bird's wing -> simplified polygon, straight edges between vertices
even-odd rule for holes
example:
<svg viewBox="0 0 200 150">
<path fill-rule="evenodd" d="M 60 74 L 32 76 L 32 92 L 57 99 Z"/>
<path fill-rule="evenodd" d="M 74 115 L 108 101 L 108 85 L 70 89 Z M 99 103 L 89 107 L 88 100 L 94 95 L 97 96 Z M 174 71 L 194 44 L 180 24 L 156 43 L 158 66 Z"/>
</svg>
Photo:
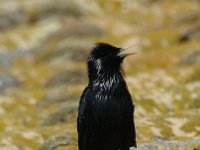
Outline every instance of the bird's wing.
<svg viewBox="0 0 200 150">
<path fill-rule="evenodd" d="M 78 115 L 77 126 L 78 133 L 80 131 L 82 126 L 85 125 L 82 123 L 85 123 L 86 118 L 87 120 L 86 116 L 87 104 L 87 99 L 86 101 L 87 97 L 88 89 L 86 88 L 83 92 L 83 93 L 80 99 L 78 111 Z"/>
<path fill-rule="evenodd" d="M 84 146 L 87 140 L 87 130 L 88 124 L 87 126 L 88 122 L 88 115 L 87 111 L 88 103 L 87 105 L 88 101 L 87 103 L 88 91 L 89 91 L 87 87 L 83 92 L 83 93 L 80 100 L 78 111 L 77 126 L 79 142 L 79 147 L 86 147 Z M 83 149 L 85 148 L 81 148 L 79 149 Z"/>
<path fill-rule="evenodd" d="M 136 147 L 137 148 L 136 136 L 136 132 L 135 125 L 134 118 L 131 118 L 133 119 L 132 123 L 133 121 L 133 125 L 131 127 L 131 134 L 132 132 L 131 136 L 130 141 L 131 139 L 130 144 L 130 145 Z M 133 105 L 133 117 L 134 117 L 135 105 Z"/>
</svg>

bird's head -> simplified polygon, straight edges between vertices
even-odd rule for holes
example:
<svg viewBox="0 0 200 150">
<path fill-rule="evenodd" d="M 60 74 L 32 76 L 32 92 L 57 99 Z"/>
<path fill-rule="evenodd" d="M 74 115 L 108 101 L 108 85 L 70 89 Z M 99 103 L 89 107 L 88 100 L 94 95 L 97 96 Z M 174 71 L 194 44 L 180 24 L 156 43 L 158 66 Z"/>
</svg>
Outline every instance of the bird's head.
<svg viewBox="0 0 200 150">
<path fill-rule="evenodd" d="M 88 59 L 88 66 L 89 76 L 100 75 L 107 73 L 111 73 L 119 72 L 120 70 L 121 63 L 123 62 L 124 58 L 134 53 L 124 53 L 125 49 L 118 47 L 113 46 L 109 44 L 103 43 L 98 43 L 94 45 Z"/>
</svg>

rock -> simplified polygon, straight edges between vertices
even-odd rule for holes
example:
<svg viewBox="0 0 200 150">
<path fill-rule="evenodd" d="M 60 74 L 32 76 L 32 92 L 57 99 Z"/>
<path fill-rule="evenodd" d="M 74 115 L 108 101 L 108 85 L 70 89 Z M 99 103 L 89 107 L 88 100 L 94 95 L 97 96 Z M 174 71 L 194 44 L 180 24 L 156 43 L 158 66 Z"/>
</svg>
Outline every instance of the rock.
<svg viewBox="0 0 200 150">
<path fill-rule="evenodd" d="M 185 57 L 184 55 L 181 61 L 183 64 L 200 64 L 200 49 L 192 49 L 194 50 L 190 50 L 186 55 L 185 53 Z"/>
<path fill-rule="evenodd" d="M 200 18 L 200 11 L 199 10 L 197 11 L 192 11 L 190 12 L 186 11 L 186 13 L 182 14 L 181 17 L 178 18 L 174 23 L 174 25 L 178 25 L 187 23 L 190 24 L 192 23 L 193 24 L 196 22 L 198 22 Z"/>
<path fill-rule="evenodd" d="M 198 81 L 200 81 L 200 68 L 195 68 L 197 69 L 194 68 L 193 72 L 188 78 L 186 81 L 186 83 Z"/>
<path fill-rule="evenodd" d="M 11 66 L 13 59 L 17 56 L 15 56 L 11 53 L 0 53 L 0 66 L 5 67 L 11 67 Z"/>
<path fill-rule="evenodd" d="M 0 66 L 7 68 L 13 67 L 12 66 L 12 64 L 14 60 L 20 57 L 24 57 L 25 58 L 26 56 L 30 56 L 32 52 L 31 51 L 33 50 L 22 50 L 24 51 L 20 50 L 16 50 L 12 51 L 11 49 L 11 52 L 8 52 L 0 53 Z"/>
<path fill-rule="evenodd" d="M 58 87 L 52 88 L 52 90 L 48 93 L 47 94 L 44 98 L 44 100 L 38 103 L 37 106 L 37 107 L 41 108 L 54 104 L 58 104 L 70 101 L 74 101 L 79 100 L 80 96 L 77 94 L 75 93 L 82 92 L 77 89 L 75 89 L 75 91 L 71 89 L 71 86 L 70 86 L 66 89 L 67 88 L 62 89 L 62 87 Z"/>
<path fill-rule="evenodd" d="M 146 3 L 150 3 L 151 4 L 156 3 L 161 1 L 162 2 L 161 0 L 142 0 L 142 2 L 146 4 Z"/>
<path fill-rule="evenodd" d="M 52 17 L 70 17 L 68 16 L 78 17 L 82 16 L 84 13 L 84 11 L 82 7 L 75 2 L 74 2 L 67 0 L 63 0 L 51 1 L 45 0 L 41 1 L 39 0 L 35 0 L 33 1 L 27 2 L 25 3 L 29 9 L 27 9 L 27 13 L 31 16 L 29 16 L 30 21 L 34 22 L 37 21 Z"/>
<path fill-rule="evenodd" d="M 27 17 L 26 13 L 23 9 L 19 8 L 15 8 L 17 9 L 6 11 L 1 11 L 0 14 L 0 30 L 15 26 L 19 24 L 24 23 L 27 21 Z"/>
<path fill-rule="evenodd" d="M 78 21 L 74 18 L 70 18 L 70 19 L 63 20 L 63 28 L 61 30 L 54 34 L 54 35 L 59 37 L 62 36 L 66 37 L 67 36 L 74 36 L 72 37 L 76 36 L 80 37 L 87 36 L 85 37 L 92 36 L 102 35 L 106 32 L 104 30 L 96 25 L 89 21 L 85 21 L 85 19 L 80 19 L 80 22 L 76 22 Z"/>
<path fill-rule="evenodd" d="M 43 101 L 38 103 L 37 106 L 41 108 L 44 107 L 48 106 L 55 103 L 62 103 L 67 101 L 68 99 L 68 98 L 59 94 L 51 93 L 48 95 L 47 96 Z"/>
<path fill-rule="evenodd" d="M 58 110 L 48 115 L 46 119 L 42 121 L 41 125 L 43 126 L 47 126 L 54 125 L 58 123 L 62 123 L 65 122 L 70 119 L 76 114 L 78 107 L 78 102 L 76 101 L 69 101 L 64 104 L 62 104 L 62 108 L 58 108 Z"/>
<path fill-rule="evenodd" d="M 85 61 L 88 55 L 91 45 L 89 42 L 83 40 L 81 41 L 78 40 L 75 42 L 71 40 L 59 39 L 53 40 L 55 39 L 52 39 L 42 45 L 41 47 L 36 50 L 34 55 L 34 59 L 36 63 L 45 62 L 51 63 L 52 62 L 66 62 L 67 60 L 76 61 Z M 57 36 L 56 38 L 58 38 Z"/>
<path fill-rule="evenodd" d="M 152 142 L 139 144 L 137 149 L 133 147 L 129 149 L 132 150 L 151 150 L 156 149 L 160 150 L 167 149 L 165 150 L 178 149 L 184 149 L 199 150 L 200 144 L 200 139 L 194 139 L 182 141 L 180 140 L 165 140 L 157 138 L 154 142 Z M 65 133 L 51 137 L 41 146 L 39 150 L 52 150 L 59 147 L 60 146 L 66 146 L 70 144 L 73 144 L 71 137 L 66 133 Z"/>
<path fill-rule="evenodd" d="M 44 42 L 39 47 L 35 52 L 35 62 L 38 62 L 37 63 L 42 61 L 51 62 L 55 60 L 63 60 L 65 61 L 70 59 L 71 60 L 82 61 L 86 59 L 93 43 L 93 42 L 87 39 L 93 36 L 101 35 L 105 32 L 102 29 L 95 25 L 84 21 L 78 22 L 74 19 L 68 19 L 65 21 L 63 21 L 63 24 L 61 28 L 48 36 Z"/>
<path fill-rule="evenodd" d="M 27 1 L 20 1 L 16 0 L 18 1 L 6 1 L 5 0 L 4 5 L 1 6 L 0 19 L 0 30 L 15 26 L 19 24 L 36 22 L 42 20 L 49 18 L 61 17 L 62 18 L 71 16 L 74 17 L 79 17 L 84 15 L 84 11 L 82 7 L 75 2 L 68 1 L 64 0 L 51 1 L 47 0 L 39 1 L 41 0 Z"/>
<path fill-rule="evenodd" d="M 15 77 L 7 73 L 0 73 L 0 92 L 5 90 L 5 89 L 14 87 L 18 87 L 20 84 L 19 80 Z"/>
<path fill-rule="evenodd" d="M 79 84 L 86 80 L 86 78 L 82 78 L 87 76 L 85 72 L 82 70 L 67 70 L 65 71 L 59 72 L 55 74 L 51 77 L 48 79 L 47 80 L 43 85 L 45 87 L 55 86 L 59 86 L 64 84 L 77 83 Z"/>
<path fill-rule="evenodd" d="M 103 33 L 103 31 L 99 28 L 94 25 L 87 23 L 78 23 L 73 21 L 69 21 L 59 30 L 53 33 L 48 36 L 44 43 L 43 42 L 35 52 L 34 56 L 35 60 L 36 63 L 45 62 L 63 61 L 63 62 L 67 60 L 84 61 L 86 60 L 90 50 L 93 42 L 89 40 L 87 38 L 95 35 L 99 35 Z"/>
<path fill-rule="evenodd" d="M 171 141 L 167 140 L 164 140 L 159 138 L 154 141 L 155 142 L 147 143 L 139 144 L 137 150 L 147 150 L 156 149 L 161 150 L 165 149 L 169 150 L 174 149 L 184 149 L 189 148 L 189 149 L 193 148 L 193 150 L 198 147 L 198 144 L 200 147 L 200 139 L 184 140 L 186 141 L 176 140 Z M 136 150 L 136 148 L 132 148 L 129 150 Z"/>
<path fill-rule="evenodd" d="M 184 42 L 189 41 L 195 39 L 200 39 L 200 23 L 199 23 L 194 26 L 187 29 L 184 30 L 186 31 L 184 31 L 180 34 L 179 39 L 180 42 Z"/>
<path fill-rule="evenodd" d="M 43 145 L 38 149 L 40 150 L 53 150 L 58 147 L 60 146 L 72 144 L 72 142 L 71 138 L 68 133 L 64 133 L 54 136 L 51 137 L 45 141 Z"/>
<path fill-rule="evenodd" d="M 1 146 L 0 144 L 0 149 L 3 150 L 19 150 L 19 149 L 16 145 L 8 144 L 10 145 L 5 145 Z"/>
</svg>

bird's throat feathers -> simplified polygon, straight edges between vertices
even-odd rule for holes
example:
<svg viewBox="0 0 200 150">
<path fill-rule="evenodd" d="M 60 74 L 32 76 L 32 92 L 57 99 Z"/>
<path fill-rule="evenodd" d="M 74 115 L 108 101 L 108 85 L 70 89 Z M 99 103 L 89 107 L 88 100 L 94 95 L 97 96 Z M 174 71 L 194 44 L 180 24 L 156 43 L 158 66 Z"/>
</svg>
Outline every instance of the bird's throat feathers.
<svg viewBox="0 0 200 150">
<path fill-rule="evenodd" d="M 91 86 L 95 88 L 98 87 L 102 89 L 110 90 L 111 89 L 115 89 L 120 83 L 124 83 L 125 82 L 124 80 L 120 69 L 116 71 L 117 70 L 107 69 L 109 68 L 105 69 L 105 68 L 102 70 L 96 70 L 94 73 L 94 70 L 90 72 L 89 70 L 89 86 Z"/>
</svg>

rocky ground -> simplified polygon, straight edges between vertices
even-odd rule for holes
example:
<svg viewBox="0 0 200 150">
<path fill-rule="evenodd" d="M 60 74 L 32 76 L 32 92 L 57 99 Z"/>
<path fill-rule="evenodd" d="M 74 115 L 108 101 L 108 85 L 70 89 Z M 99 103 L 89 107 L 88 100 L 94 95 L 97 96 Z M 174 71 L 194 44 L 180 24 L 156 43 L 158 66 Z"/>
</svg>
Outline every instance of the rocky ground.
<svg viewBox="0 0 200 150">
<path fill-rule="evenodd" d="M 150 0 L 132 1 L 112 0 L 108 2 L 104 0 L 97 1 L 87 0 L 77 0 L 73 1 L 65 0 L 36 0 L 32 1 L 24 0 L 0 0 L 0 119 L 0 150 L 77 150 L 76 116 L 79 99 L 81 92 L 87 84 L 86 60 L 93 42 L 107 42 L 117 46 L 126 47 L 136 43 L 135 49 L 140 51 L 137 55 L 130 57 L 124 62 L 123 66 L 126 73 L 125 77 L 136 106 L 135 119 L 137 132 L 138 150 L 200 150 L 200 47 L 200 0 Z"/>
</svg>

